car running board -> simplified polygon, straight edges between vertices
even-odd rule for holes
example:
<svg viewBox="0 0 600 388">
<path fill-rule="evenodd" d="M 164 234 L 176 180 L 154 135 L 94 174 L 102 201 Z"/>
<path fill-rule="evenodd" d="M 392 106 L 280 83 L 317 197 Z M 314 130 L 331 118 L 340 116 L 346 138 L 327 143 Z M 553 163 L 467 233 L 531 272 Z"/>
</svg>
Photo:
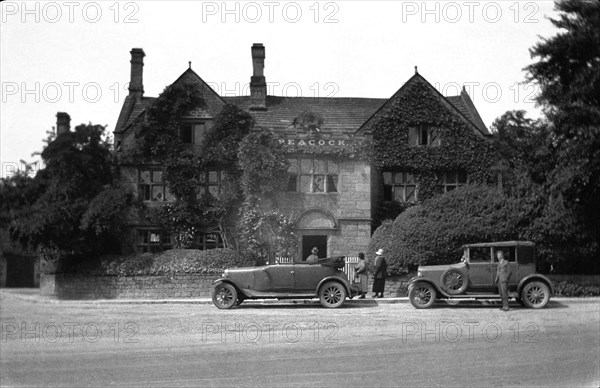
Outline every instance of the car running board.
<svg viewBox="0 0 600 388">
<path fill-rule="evenodd" d="M 449 298 L 456 299 L 499 299 L 502 297 L 498 294 L 487 294 L 483 293 L 485 294 L 467 294 L 453 295 L 449 295 Z M 508 295 L 509 298 L 520 298 L 519 294 L 515 292 L 509 292 Z"/>
</svg>

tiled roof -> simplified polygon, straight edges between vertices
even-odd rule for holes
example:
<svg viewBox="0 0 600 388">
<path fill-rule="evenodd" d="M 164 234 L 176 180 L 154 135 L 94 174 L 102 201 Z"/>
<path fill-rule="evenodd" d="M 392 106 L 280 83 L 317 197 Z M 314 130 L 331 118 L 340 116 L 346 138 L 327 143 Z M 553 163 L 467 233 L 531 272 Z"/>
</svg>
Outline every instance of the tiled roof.
<svg viewBox="0 0 600 388">
<path fill-rule="evenodd" d="M 463 90 L 459 96 L 449 96 L 445 97 L 453 106 L 479 129 L 483 134 L 488 135 L 490 134 L 486 126 L 475 107 L 467 93 Z"/>
<path fill-rule="evenodd" d="M 323 119 L 323 123 L 320 129 L 326 132 L 353 133 L 363 126 L 389 99 L 383 98 L 358 98 L 332 97 L 324 98 L 267 96 L 267 110 L 251 110 L 252 102 L 250 96 L 239 96 L 235 97 L 219 97 L 222 101 L 233 104 L 251 113 L 255 119 L 257 127 L 261 127 L 271 130 L 279 131 L 291 128 L 295 118 L 304 112 L 320 114 Z M 128 96 L 124 103 L 115 128 L 115 133 L 122 133 L 132 124 L 155 99 L 155 97 L 143 97 L 140 101 Z M 463 91 L 461 95 L 445 97 L 448 102 L 454 107 L 484 135 L 490 134 L 478 113 L 467 93 Z"/>
<path fill-rule="evenodd" d="M 238 97 L 221 97 L 227 102 L 235 105 L 251 113 L 256 121 L 256 126 L 272 130 L 284 130 L 291 127 L 294 119 L 304 112 L 310 112 L 321 115 L 324 121 L 321 130 L 329 132 L 354 132 L 381 106 L 385 103 L 387 99 L 363 98 L 348 98 L 338 97 L 324 98 L 302 97 L 289 97 L 267 96 L 267 110 L 250 110 L 251 102 L 249 95 Z"/>
<path fill-rule="evenodd" d="M 114 133 L 121 133 L 125 131 L 141 114 L 155 99 L 154 97 L 144 97 L 140 100 L 135 99 L 130 96 L 127 96 L 124 103 L 117 122 Z"/>
</svg>

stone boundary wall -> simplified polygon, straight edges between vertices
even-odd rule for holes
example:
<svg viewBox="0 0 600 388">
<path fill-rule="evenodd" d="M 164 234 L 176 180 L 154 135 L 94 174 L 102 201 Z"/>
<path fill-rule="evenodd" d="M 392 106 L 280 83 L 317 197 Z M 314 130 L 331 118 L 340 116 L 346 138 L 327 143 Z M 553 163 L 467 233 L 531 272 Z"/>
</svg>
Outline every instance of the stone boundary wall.
<svg viewBox="0 0 600 388">
<path fill-rule="evenodd" d="M 40 281 L 40 295 L 45 296 L 53 296 L 59 299 L 158 299 L 181 298 L 207 298 L 211 297 L 212 282 L 219 277 L 215 275 L 199 275 L 145 276 L 120 277 L 114 276 L 87 276 L 72 274 L 42 274 Z M 406 296 L 406 287 L 409 277 L 408 276 L 386 278 L 385 296 Z M 369 280 L 368 296 L 372 295 L 372 275 Z"/>
<path fill-rule="evenodd" d="M 73 274 L 42 274 L 40 281 L 40 294 L 44 296 L 53 296 L 59 299 L 158 299 L 181 298 L 196 298 L 211 297 L 212 282 L 220 276 L 216 275 L 202 275 L 196 274 L 164 276 L 133 276 L 129 277 L 107 276 L 88 276 Z"/>
<path fill-rule="evenodd" d="M 106 276 L 87 276 L 71 274 L 42 274 L 40 281 L 40 294 L 44 296 L 53 296 L 60 299 L 158 299 L 181 298 L 207 298 L 211 297 L 212 282 L 219 277 L 215 275 L 200 275 L 196 274 L 164 276 L 136 276 L 128 277 Z M 407 285 L 412 273 L 400 276 L 386 278 L 384 297 L 407 297 Z M 552 282 L 568 281 L 583 285 L 598 285 L 600 281 L 600 275 L 549 275 Z M 369 278 L 369 283 L 367 296 L 372 296 L 372 287 L 373 279 L 372 274 Z"/>
</svg>

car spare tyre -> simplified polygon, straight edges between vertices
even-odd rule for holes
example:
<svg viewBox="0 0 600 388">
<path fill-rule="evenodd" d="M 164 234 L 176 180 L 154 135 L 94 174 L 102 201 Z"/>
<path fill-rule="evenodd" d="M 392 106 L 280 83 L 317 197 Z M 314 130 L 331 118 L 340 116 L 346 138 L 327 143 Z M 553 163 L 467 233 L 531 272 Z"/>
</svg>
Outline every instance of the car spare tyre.
<svg viewBox="0 0 600 388">
<path fill-rule="evenodd" d="M 468 284 L 468 277 L 466 271 L 455 268 L 451 268 L 443 273 L 440 280 L 442 287 L 444 291 L 451 295 L 458 295 L 463 293 L 467 290 Z"/>
</svg>

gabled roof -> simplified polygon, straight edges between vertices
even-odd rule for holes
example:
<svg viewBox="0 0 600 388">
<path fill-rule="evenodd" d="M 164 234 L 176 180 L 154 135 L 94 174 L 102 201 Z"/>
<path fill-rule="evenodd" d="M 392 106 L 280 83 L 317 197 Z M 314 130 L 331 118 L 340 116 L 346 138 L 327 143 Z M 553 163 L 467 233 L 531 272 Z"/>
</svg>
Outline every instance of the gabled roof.
<svg viewBox="0 0 600 388">
<path fill-rule="evenodd" d="M 449 96 L 445 98 L 453 105 L 466 117 L 484 134 L 489 135 L 489 131 L 479 114 L 472 101 L 470 97 L 463 87 L 460 96 Z"/>
<path fill-rule="evenodd" d="M 336 97 L 326 98 L 304 97 L 289 97 L 267 96 L 267 110 L 250 110 L 251 103 L 250 96 L 241 96 L 239 97 L 222 97 L 227 102 L 233 104 L 251 113 L 256 122 L 256 126 L 265 128 L 270 130 L 279 131 L 291 129 L 294 118 L 298 117 L 302 112 L 310 112 L 320 114 L 324 120 L 320 129 L 326 132 L 353 133 L 382 105 L 388 100 L 386 99 L 364 98 L 350 98 Z"/>
<path fill-rule="evenodd" d="M 179 76 L 172 84 L 173 85 L 184 82 L 188 82 L 196 84 L 200 88 L 202 95 L 206 102 L 206 106 L 204 110 L 208 115 L 213 117 L 217 115 L 225 104 L 224 100 L 196 73 L 190 67 Z M 122 107 L 115 129 L 114 133 L 122 133 L 126 131 L 136 119 L 142 115 L 145 110 L 157 97 L 144 97 L 140 100 L 131 96 L 127 96 Z"/>
<path fill-rule="evenodd" d="M 201 89 L 207 106 L 202 109 L 204 114 L 209 117 L 215 117 L 226 103 L 231 103 L 252 114 L 258 127 L 262 127 L 274 131 L 280 131 L 293 130 L 293 120 L 305 111 L 321 115 L 324 121 L 320 129 L 325 132 L 353 134 L 369 126 L 378 112 L 385 108 L 392 101 L 405 90 L 406 86 L 420 79 L 433 90 L 448 107 L 454 111 L 479 134 L 490 135 L 467 93 L 463 90 L 459 96 L 445 97 L 424 78 L 416 72 L 390 99 L 384 98 L 306 97 L 291 97 L 267 96 L 267 110 L 251 110 L 252 103 L 251 96 L 221 97 L 196 73 L 189 67 L 172 83 L 189 82 L 197 84 Z M 145 97 L 138 99 L 127 95 L 122 108 L 114 132 L 119 133 L 124 133 L 156 98 L 152 97 Z"/>
<path fill-rule="evenodd" d="M 205 110 L 213 117 L 219 113 L 225 104 L 225 101 L 195 72 L 190 67 L 175 80 L 172 85 L 175 85 L 179 83 L 191 83 L 195 84 L 200 88 L 202 96 L 205 100 L 206 106 L 203 110 Z"/>
<path fill-rule="evenodd" d="M 467 123 L 478 135 L 485 135 L 489 134 L 485 125 L 481 119 L 467 93 L 463 91 L 460 96 L 456 97 L 451 102 L 449 98 L 444 96 L 423 77 L 417 72 L 405 83 L 375 112 L 369 118 L 357 131 L 357 132 L 366 130 L 373 122 L 378 113 L 382 111 L 404 92 L 409 85 L 415 82 L 420 81 L 430 88 L 431 91 L 439 97 L 441 102 L 446 104 L 447 107 L 453 111 Z M 474 122 L 471 118 L 475 119 L 478 118 L 481 123 L 481 127 Z M 463 96 L 463 92 L 468 100 L 468 103 Z M 472 113 L 469 107 L 469 102 L 473 111 Z"/>
</svg>

